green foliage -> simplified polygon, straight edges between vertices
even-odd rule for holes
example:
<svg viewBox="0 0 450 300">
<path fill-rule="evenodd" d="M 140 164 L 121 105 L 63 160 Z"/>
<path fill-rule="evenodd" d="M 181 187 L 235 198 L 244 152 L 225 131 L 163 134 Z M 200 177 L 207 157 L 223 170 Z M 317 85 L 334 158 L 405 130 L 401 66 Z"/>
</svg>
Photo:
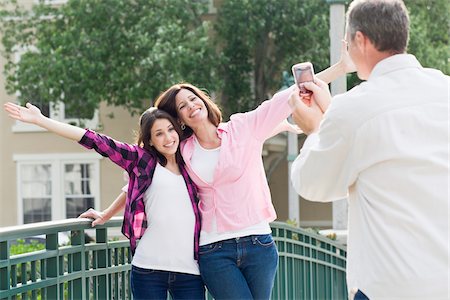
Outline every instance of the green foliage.
<svg viewBox="0 0 450 300">
<path fill-rule="evenodd" d="M 69 0 L 66 5 L 58 7 L 43 4 L 35 5 L 31 11 L 25 9 L 10 2 L 3 3 L 2 20 L 3 45 L 8 62 L 5 68 L 7 75 L 7 89 L 10 94 L 20 89 L 22 99 L 38 99 L 44 102 L 64 100 L 69 111 L 76 111 L 80 117 L 90 116 L 101 100 L 109 104 L 124 106 L 131 111 L 140 111 L 143 104 L 148 107 L 149 103 L 142 100 L 153 100 L 160 92 L 176 82 L 185 81 L 214 87 L 214 52 L 208 37 L 208 24 L 199 18 L 206 8 L 203 1 L 177 0 L 138 0 L 134 1 L 112 0 L 107 1 L 93 0 Z M 29 49 L 29 45 L 34 45 L 36 50 L 25 53 L 17 65 L 12 58 L 17 47 Z"/>
<path fill-rule="evenodd" d="M 450 57 L 449 46 L 449 18 L 450 2 L 447 0 L 404 0 L 406 6 L 409 12 L 410 18 L 410 35 L 407 52 L 414 55 L 424 67 L 439 69 L 446 74 L 450 74 L 450 66 L 448 62 Z M 348 75 L 348 90 L 361 82 L 357 77 L 356 74 Z"/>
<path fill-rule="evenodd" d="M 410 15 L 410 26 L 411 24 L 410 39 L 408 49 L 409 53 L 414 54 L 424 67 L 429 67 L 439 69 L 445 73 L 450 75 L 450 67 L 448 61 L 450 57 L 449 46 L 449 18 L 450 2 L 447 0 L 405 0 L 405 4 L 409 11 Z"/>
<path fill-rule="evenodd" d="M 134 1 L 112 0 L 69 0 L 65 6 L 57 7 L 45 4 L 35 5 L 31 11 L 18 6 L 15 0 L 3 0 L 0 13 L 3 53 L 6 57 L 7 91 L 12 94 L 19 90 L 22 99 L 37 102 L 64 101 L 69 112 L 75 112 L 81 118 L 89 118 L 100 101 L 126 107 L 133 112 L 139 111 L 170 85 L 180 81 L 187 81 L 220 93 L 225 115 L 254 108 L 281 87 L 283 70 L 289 73 L 292 64 L 302 61 L 313 61 L 317 73 L 329 66 L 329 4 L 323 0 L 222 0 L 213 29 L 200 17 L 206 8 L 206 0 L 138 0 Z M 449 74 L 448 23 L 449 0 L 404 0 L 411 17 L 411 32 L 408 52 L 414 54 L 424 66 L 438 68 Z M 18 49 L 29 50 L 21 58 L 20 63 L 15 63 L 14 56 Z M 348 76 L 348 88 L 360 83 L 355 74 Z"/>
<path fill-rule="evenodd" d="M 45 249 L 45 244 L 37 242 L 38 241 L 32 241 L 31 243 L 27 243 L 22 239 L 18 239 L 16 244 L 11 245 L 10 250 L 10 254 L 11 256 L 19 254 L 27 253 L 41 250 Z"/>
<path fill-rule="evenodd" d="M 217 34 L 218 43 L 222 50 L 223 56 L 219 73 L 224 82 L 222 106 L 226 108 L 226 113 L 249 110 L 254 108 L 271 94 L 280 88 L 282 71 L 289 70 L 293 63 L 304 61 L 313 61 L 317 72 L 329 66 L 329 6 L 325 1 L 309 0 L 258 0 L 228 0 L 223 2 L 218 12 L 218 20 L 215 27 Z"/>
</svg>

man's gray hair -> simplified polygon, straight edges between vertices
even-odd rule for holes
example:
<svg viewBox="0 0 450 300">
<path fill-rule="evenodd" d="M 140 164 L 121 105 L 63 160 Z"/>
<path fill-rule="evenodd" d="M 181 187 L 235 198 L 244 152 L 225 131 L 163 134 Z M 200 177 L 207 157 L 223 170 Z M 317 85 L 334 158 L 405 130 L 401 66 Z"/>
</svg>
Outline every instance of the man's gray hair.
<svg viewBox="0 0 450 300">
<path fill-rule="evenodd" d="M 408 44 L 409 32 L 409 21 L 408 12 L 402 0 L 355 0 L 350 5 L 347 14 L 347 30 L 350 34 L 350 38 L 353 40 L 357 31 L 361 32 L 369 38 L 378 51 L 386 51 L 395 54 L 404 53 Z"/>
</svg>

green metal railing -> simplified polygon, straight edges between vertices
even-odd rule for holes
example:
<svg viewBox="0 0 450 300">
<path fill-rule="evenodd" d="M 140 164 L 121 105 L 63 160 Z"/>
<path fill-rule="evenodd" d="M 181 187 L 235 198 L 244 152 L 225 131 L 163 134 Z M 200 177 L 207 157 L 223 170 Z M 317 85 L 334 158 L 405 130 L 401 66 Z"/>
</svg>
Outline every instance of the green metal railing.
<svg viewBox="0 0 450 300">
<path fill-rule="evenodd" d="M 122 222 L 121 218 L 114 218 L 106 224 L 95 227 L 95 243 L 85 244 L 85 230 L 90 229 L 90 221 L 77 219 L 37 223 L 0 229 L 0 299 L 120 299 L 132 298 L 129 288 L 129 274 L 131 257 L 128 240 L 108 240 L 108 229 L 113 227 L 120 228 Z M 45 250 L 10 256 L 10 247 L 15 240 L 45 234 Z M 70 245 L 59 246 L 58 236 L 61 232 L 70 232 Z"/>
<path fill-rule="evenodd" d="M 325 237 L 297 228 L 290 226 L 285 223 L 273 222 L 271 224 L 273 237 L 277 245 L 279 253 L 279 264 L 271 299 L 348 299 L 347 292 L 345 267 L 346 269 L 346 250 L 344 246 L 340 245 Z"/>
<path fill-rule="evenodd" d="M 108 230 L 117 232 L 122 222 L 122 218 L 114 218 L 105 224 L 94 228 L 94 242 L 85 243 L 85 232 L 91 228 L 90 221 L 83 219 L 71 219 L 59 221 L 45 222 L 5 228 L 0 228 L 0 299 L 131 299 L 129 284 L 131 255 L 128 240 L 108 240 Z M 284 223 L 273 222 L 271 226 L 279 253 L 279 266 L 271 299 L 347 299 L 345 276 L 345 248 L 336 244 L 328 239 L 306 231 L 292 227 Z M 45 235 L 45 249 L 28 253 L 10 255 L 11 245 L 20 240 L 38 235 Z M 63 246 L 58 239 L 59 234 L 69 232 L 70 242 Z"/>
</svg>

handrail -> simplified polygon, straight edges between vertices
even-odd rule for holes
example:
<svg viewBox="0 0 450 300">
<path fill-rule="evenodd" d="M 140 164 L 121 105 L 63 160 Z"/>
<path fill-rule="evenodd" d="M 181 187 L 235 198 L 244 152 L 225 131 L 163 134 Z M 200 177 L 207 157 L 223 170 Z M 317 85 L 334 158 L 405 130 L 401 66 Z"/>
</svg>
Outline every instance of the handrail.
<svg viewBox="0 0 450 300">
<path fill-rule="evenodd" d="M 102 225 L 98 225 L 94 228 L 91 225 L 92 220 L 87 218 L 73 218 L 61 220 L 41 222 L 21 225 L 5 227 L 0 227 L 0 241 L 17 235 L 30 236 L 41 235 L 45 233 L 51 233 L 60 232 L 71 231 L 75 229 L 97 229 L 112 227 L 120 227 L 122 223 L 122 217 L 113 217 L 106 223 Z"/>
<path fill-rule="evenodd" d="M 128 239 L 110 240 L 107 233 L 113 229 L 117 232 L 122 223 L 122 217 L 114 217 L 106 223 L 92 228 L 90 219 L 71 219 L 30 224 L 0 228 L 0 299 L 11 299 L 19 295 L 21 299 L 92 299 L 131 299 L 130 284 L 131 256 Z M 279 254 L 279 266 L 271 299 L 347 299 L 345 276 L 346 248 L 324 237 L 280 222 L 272 222 L 271 226 L 274 239 L 277 245 Z M 45 235 L 45 249 L 17 255 L 10 255 L 10 247 L 16 240 L 32 237 L 38 235 Z M 71 231 L 70 243 L 66 245 L 59 245 L 58 233 Z M 85 243 L 84 233 L 95 231 L 95 242 Z"/>
<path fill-rule="evenodd" d="M 122 217 L 115 217 L 106 223 L 92 228 L 90 219 L 71 219 L 30 224 L 0 228 L 0 299 L 9 299 L 20 294 L 22 299 L 27 298 L 36 299 L 40 298 L 57 299 L 83 299 L 92 298 L 96 299 L 115 298 L 131 298 L 129 287 L 129 274 L 131 257 L 128 240 L 114 241 L 108 239 L 108 229 L 121 227 Z M 10 255 L 11 245 L 17 240 L 31 237 L 45 234 L 45 250 L 41 250 L 17 255 Z M 58 239 L 58 233 L 71 231 L 70 245 L 60 245 Z M 95 232 L 95 243 L 85 244 L 85 232 L 91 229 Z"/>
</svg>

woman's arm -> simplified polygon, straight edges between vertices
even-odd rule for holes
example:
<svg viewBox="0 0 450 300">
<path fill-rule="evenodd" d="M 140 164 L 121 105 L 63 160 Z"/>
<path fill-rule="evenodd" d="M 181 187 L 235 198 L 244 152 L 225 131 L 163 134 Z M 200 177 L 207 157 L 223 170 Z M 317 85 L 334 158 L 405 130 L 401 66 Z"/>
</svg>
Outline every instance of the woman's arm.
<svg viewBox="0 0 450 300">
<path fill-rule="evenodd" d="M 341 47 L 341 56 L 339 61 L 325 70 L 317 74 L 316 73 L 316 77 L 328 84 L 333 81 L 339 77 L 344 75 L 347 73 L 351 73 L 356 71 L 356 68 L 351 59 L 347 50 L 347 42 L 343 40 Z"/>
<path fill-rule="evenodd" d="M 22 106 L 10 102 L 4 103 L 4 110 L 8 113 L 11 118 L 27 123 L 31 123 L 48 130 L 63 137 L 76 141 L 80 141 L 84 134 L 85 134 L 86 130 L 72 125 L 53 120 L 43 115 L 42 114 L 39 108 L 29 103 L 26 104 L 26 107 Z"/>
<path fill-rule="evenodd" d="M 107 208 L 104 211 L 100 212 L 91 208 L 85 212 L 80 215 L 79 218 L 89 218 L 94 219 L 91 225 L 93 227 L 97 225 L 101 225 L 108 221 L 112 217 L 124 209 L 126 202 L 126 192 L 121 192 L 111 205 Z"/>
<path fill-rule="evenodd" d="M 107 157 L 112 161 L 124 169 L 130 172 L 137 158 L 138 158 L 137 151 L 138 146 L 124 143 L 115 140 L 105 135 L 99 134 L 93 131 L 84 129 L 71 125 L 53 120 L 43 115 L 37 107 L 27 102 L 26 107 L 25 107 L 9 102 L 4 104 L 4 108 L 11 118 L 25 122 L 37 125 L 61 136 L 78 142 L 83 146 L 89 149 L 93 149 L 103 156 Z"/>
</svg>

